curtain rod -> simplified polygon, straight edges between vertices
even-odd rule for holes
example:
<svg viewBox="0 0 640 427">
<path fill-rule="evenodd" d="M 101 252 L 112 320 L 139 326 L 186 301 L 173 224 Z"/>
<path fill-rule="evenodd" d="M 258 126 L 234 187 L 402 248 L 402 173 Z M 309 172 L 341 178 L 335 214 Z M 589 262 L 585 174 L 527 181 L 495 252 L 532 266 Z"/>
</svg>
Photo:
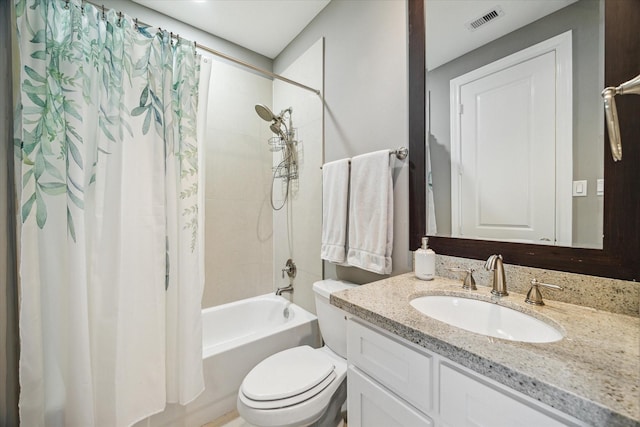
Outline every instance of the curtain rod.
<svg viewBox="0 0 640 427">
<path fill-rule="evenodd" d="M 194 44 L 197 49 L 203 50 L 217 56 L 234 63 L 253 70 L 257 72 L 270 77 L 293 85 L 312 92 L 320 96 L 320 90 L 310 87 L 285 77 L 263 69 L 246 62 L 223 53 L 204 45 L 198 44 L 194 41 Z M 103 13 L 111 9 L 88 0 L 82 0 L 82 2 L 91 4 L 102 11 Z M 154 26 L 139 20 L 136 18 L 137 25 L 139 24 L 150 27 L 154 27 Z M 171 33 L 172 38 L 179 40 L 179 35 Z M 70 0 L 66 0 L 67 4 Z"/>
</svg>

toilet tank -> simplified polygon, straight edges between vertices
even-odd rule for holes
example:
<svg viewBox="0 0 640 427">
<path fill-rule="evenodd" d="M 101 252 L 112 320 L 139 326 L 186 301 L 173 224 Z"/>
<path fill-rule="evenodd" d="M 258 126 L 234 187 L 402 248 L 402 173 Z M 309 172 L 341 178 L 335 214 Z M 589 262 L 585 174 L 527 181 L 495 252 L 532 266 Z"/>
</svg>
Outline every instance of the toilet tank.
<svg viewBox="0 0 640 427">
<path fill-rule="evenodd" d="M 333 352 L 346 359 L 346 330 L 347 326 L 346 319 L 347 313 L 337 307 L 330 305 L 329 298 L 331 293 L 351 288 L 359 285 L 344 281 L 328 279 L 313 283 L 313 289 L 315 296 L 315 306 L 320 330 L 325 343 Z"/>
</svg>

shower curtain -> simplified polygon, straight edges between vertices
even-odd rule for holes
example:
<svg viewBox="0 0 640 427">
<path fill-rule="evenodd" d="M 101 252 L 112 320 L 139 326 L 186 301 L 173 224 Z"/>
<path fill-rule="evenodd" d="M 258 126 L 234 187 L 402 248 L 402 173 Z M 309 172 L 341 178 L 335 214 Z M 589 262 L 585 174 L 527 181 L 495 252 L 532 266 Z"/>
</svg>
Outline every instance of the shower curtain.
<svg viewBox="0 0 640 427">
<path fill-rule="evenodd" d="M 207 79 L 193 43 L 184 40 L 172 41 L 168 33 L 138 26 L 126 15 L 99 10 L 78 0 L 15 1 L 20 57 L 20 93 L 15 122 L 16 163 L 22 180 L 18 185 L 20 230 L 20 339 L 20 414 L 22 426 L 126 426 L 164 409 L 166 402 L 188 403 L 203 390 L 201 328 L 201 299 L 203 286 L 202 191 L 199 151 L 199 92 L 205 92 Z"/>
</svg>

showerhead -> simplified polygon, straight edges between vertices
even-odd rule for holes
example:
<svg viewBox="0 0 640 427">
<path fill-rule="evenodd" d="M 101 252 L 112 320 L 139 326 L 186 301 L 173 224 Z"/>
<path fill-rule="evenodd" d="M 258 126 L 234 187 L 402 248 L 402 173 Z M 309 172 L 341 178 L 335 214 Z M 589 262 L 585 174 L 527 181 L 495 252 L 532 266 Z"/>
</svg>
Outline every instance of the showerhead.
<svg viewBox="0 0 640 427">
<path fill-rule="evenodd" d="M 282 120 L 282 115 L 277 116 L 266 106 L 262 104 L 256 104 L 255 109 L 257 113 L 263 120 L 272 122 L 270 126 L 271 131 L 281 137 L 286 139 L 286 127 Z M 281 129 L 284 125 L 285 130 Z"/>
<path fill-rule="evenodd" d="M 261 118 L 266 121 L 272 121 L 280 119 L 280 117 L 279 116 L 275 116 L 273 112 L 266 106 L 262 104 L 256 104 L 255 107 L 256 112 L 260 117 Z"/>
<path fill-rule="evenodd" d="M 282 123 L 278 121 L 276 121 L 270 125 L 270 127 L 271 131 L 279 136 L 284 139 L 286 139 L 286 136 L 283 131 L 281 127 Z"/>
</svg>

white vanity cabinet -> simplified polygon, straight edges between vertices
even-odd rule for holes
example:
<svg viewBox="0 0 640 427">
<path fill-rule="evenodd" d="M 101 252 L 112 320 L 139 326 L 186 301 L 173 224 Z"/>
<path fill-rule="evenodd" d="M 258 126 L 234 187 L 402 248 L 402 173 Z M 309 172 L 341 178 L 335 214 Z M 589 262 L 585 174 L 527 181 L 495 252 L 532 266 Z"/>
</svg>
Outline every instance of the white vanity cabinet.
<svg viewBox="0 0 640 427">
<path fill-rule="evenodd" d="M 584 426 L 588 424 L 560 412 L 525 395 L 459 365 L 443 357 L 411 343 L 356 318 L 351 318 L 348 323 L 347 345 L 348 373 L 348 427 L 387 427 L 398 426 L 415 427 L 426 426 L 449 427 L 496 427 L 529 426 L 533 427 Z"/>
</svg>

